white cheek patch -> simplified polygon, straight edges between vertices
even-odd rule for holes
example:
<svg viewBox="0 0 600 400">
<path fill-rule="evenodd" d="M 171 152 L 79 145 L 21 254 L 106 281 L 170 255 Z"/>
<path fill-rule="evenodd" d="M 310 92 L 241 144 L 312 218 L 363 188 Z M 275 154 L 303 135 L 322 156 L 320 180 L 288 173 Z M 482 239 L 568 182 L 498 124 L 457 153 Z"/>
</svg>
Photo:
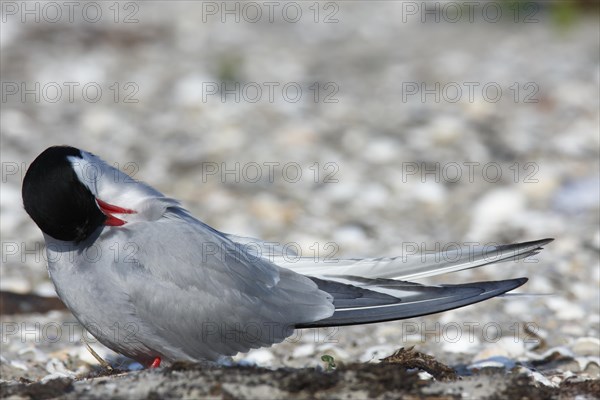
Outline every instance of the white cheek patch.
<svg viewBox="0 0 600 400">
<path fill-rule="evenodd" d="M 91 191 L 94 196 L 98 197 L 98 182 L 104 173 L 103 163 L 99 160 L 96 162 L 84 159 L 74 156 L 67 156 L 77 176 L 81 182 L 85 186 Z"/>
<path fill-rule="evenodd" d="M 135 180 L 119 170 L 107 164 L 93 154 L 82 151 L 82 158 L 75 156 L 67 156 L 75 173 L 84 186 L 88 188 L 97 199 L 114 206 L 136 211 L 132 214 L 118 214 L 118 218 L 126 222 L 155 220 L 162 217 L 167 207 L 173 204 L 169 201 L 158 201 L 165 198 L 162 194 L 149 186 Z"/>
</svg>

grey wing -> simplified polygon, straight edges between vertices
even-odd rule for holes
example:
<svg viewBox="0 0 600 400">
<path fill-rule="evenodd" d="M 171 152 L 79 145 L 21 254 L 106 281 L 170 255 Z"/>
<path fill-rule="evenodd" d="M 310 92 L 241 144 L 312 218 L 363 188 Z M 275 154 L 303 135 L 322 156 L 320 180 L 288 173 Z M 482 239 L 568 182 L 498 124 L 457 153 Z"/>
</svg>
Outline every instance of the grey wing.
<svg viewBox="0 0 600 400">
<path fill-rule="evenodd" d="M 524 284 L 528 279 L 522 278 L 500 281 L 479 282 L 456 285 L 427 286 L 409 282 L 385 278 L 413 279 L 482 266 L 498 262 L 521 259 L 538 253 L 543 245 L 549 243 L 552 239 L 534 241 L 509 245 L 469 247 L 458 248 L 444 253 L 435 253 L 405 257 L 365 259 L 317 260 L 310 257 L 304 258 L 277 252 L 282 250 L 269 246 L 266 255 L 280 266 L 308 276 L 317 283 L 320 289 L 332 295 L 335 312 L 332 316 L 318 321 L 297 324 L 296 328 L 306 328 L 370 323 L 409 318 L 448 310 L 479 302 L 503 294 Z M 230 236 L 240 243 L 261 243 L 258 239 Z"/>
<path fill-rule="evenodd" d="M 201 223 L 196 224 L 174 219 L 164 219 L 158 222 L 138 223 L 124 227 L 123 231 L 135 246 L 134 263 L 121 262 L 121 283 L 138 318 L 151 330 L 138 338 L 150 347 L 167 349 L 172 358 L 207 359 L 214 360 L 223 355 L 230 355 L 279 342 L 292 333 L 295 325 L 319 320 L 333 315 L 332 296 L 323 291 L 309 278 L 279 267 L 243 251 L 233 242 Z"/>
<path fill-rule="evenodd" d="M 301 274 L 325 278 L 341 276 L 358 276 L 372 278 L 383 278 L 409 280 L 432 276 L 507 261 L 515 261 L 538 253 L 544 245 L 552 241 L 554 239 L 544 239 L 535 241 L 514 244 L 493 246 L 467 246 L 457 247 L 444 252 L 406 255 L 395 257 L 363 259 L 335 259 L 321 260 L 310 257 L 301 257 L 279 256 L 272 258 L 275 264 Z"/>
</svg>

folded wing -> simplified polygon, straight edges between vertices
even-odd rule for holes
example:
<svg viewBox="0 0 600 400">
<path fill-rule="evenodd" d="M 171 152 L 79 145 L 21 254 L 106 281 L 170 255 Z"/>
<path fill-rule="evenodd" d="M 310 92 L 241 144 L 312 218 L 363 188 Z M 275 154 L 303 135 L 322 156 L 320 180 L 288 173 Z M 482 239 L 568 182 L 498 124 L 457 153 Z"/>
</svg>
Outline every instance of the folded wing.
<svg viewBox="0 0 600 400">
<path fill-rule="evenodd" d="M 284 246 L 278 246 L 256 239 L 227 235 L 232 240 L 252 248 L 256 255 L 260 255 L 277 265 L 303 275 L 318 277 L 351 276 L 359 276 L 369 278 L 383 278 L 405 280 L 417 279 L 452 272 L 463 270 L 506 261 L 516 261 L 537 254 L 543 246 L 554 240 L 550 238 L 514 244 L 502 245 L 474 246 L 449 246 L 448 250 L 443 252 L 405 255 L 394 257 L 371 258 L 325 259 L 319 259 L 312 257 L 299 257 Z"/>
</svg>

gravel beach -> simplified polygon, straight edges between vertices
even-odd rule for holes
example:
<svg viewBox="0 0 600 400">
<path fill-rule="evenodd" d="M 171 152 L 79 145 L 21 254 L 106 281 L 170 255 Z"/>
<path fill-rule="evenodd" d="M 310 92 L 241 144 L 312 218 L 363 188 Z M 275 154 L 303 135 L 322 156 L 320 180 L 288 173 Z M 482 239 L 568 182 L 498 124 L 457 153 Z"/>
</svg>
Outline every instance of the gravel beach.
<svg viewBox="0 0 600 400">
<path fill-rule="evenodd" d="M 1 146 L 2 179 L 0 217 L 2 260 L 0 271 L 0 398 L 399 398 L 598 398 L 600 391 L 600 31 L 597 8 L 582 1 L 580 5 L 489 2 L 321 2 L 152 2 L 3 3 L 0 41 L 2 85 Z M 152 371 L 105 348 L 86 332 L 57 298 L 47 273 L 43 237 L 22 207 L 21 183 L 28 164 L 45 148 L 59 143 L 82 148 L 183 203 L 196 217 L 220 230 L 280 243 L 309 256 L 323 258 L 392 256 L 451 250 L 459 245 L 484 245 L 554 238 L 540 254 L 524 259 L 418 280 L 430 284 L 527 277 L 530 281 L 511 295 L 436 315 L 372 325 L 300 330 L 282 343 L 235 356 L 232 366 L 216 368 L 178 363 Z M 88 352 L 82 338 L 115 369 L 109 372 Z M 403 362 L 381 361 L 403 347 Z"/>
</svg>

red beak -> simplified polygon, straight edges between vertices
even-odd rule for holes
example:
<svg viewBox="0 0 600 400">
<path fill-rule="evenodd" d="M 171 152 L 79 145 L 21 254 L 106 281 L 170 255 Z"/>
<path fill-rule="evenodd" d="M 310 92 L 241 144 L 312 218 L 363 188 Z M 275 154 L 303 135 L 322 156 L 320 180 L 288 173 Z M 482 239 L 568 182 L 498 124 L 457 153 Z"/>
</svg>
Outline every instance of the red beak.
<svg viewBox="0 0 600 400">
<path fill-rule="evenodd" d="M 134 210 L 122 208 L 105 202 L 99 199 L 95 199 L 100 209 L 107 217 L 107 218 L 104 224 L 107 226 L 121 226 L 127 223 L 111 214 L 132 214 L 137 212 Z"/>
</svg>

